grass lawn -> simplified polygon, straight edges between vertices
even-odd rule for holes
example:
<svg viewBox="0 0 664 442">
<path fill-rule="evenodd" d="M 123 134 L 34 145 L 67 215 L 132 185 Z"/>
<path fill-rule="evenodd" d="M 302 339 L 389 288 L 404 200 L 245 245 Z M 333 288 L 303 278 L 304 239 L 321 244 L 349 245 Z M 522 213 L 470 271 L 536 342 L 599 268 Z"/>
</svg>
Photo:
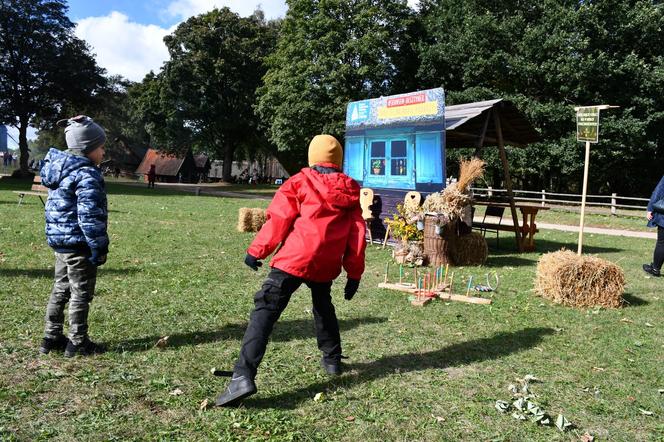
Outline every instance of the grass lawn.
<svg viewBox="0 0 664 442">
<path fill-rule="evenodd" d="M 91 337 L 110 345 L 109 353 L 87 359 L 66 360 L 60 355 L 38 356 L 37 347 L 42 336 L 43 318 L 53 271 L 53 252 L 45 245 L 43 209 L 37 197 L 28 197 L 21 207 L 16 206 L 15 183 L 2 178 L 0 190 L 0 440 L 56 439 L 61 440 L 348 440 L 474 440 L 536 441 L 577 440 L 586 430 L 598 440 L 630 441 L 664 440 L 664 330 L 664 281 L 646 278 L 640 268 L 652 252 L 654 241 L 587 235 L 586 251 L 620 263 L 627 273 L 629 306 L 618 310 L 578 310 L 557 306 L 534 296 L 532 290 L 538 253 L 515 255 L 510 240 L 501 241 L 501 249 L 492 251 L 487 267 L 456 269 L 456 280 L 497 270 L 503 280 L 491 306 L 436 302 L 420 309 L 411 307 L 403 294 L 377 289 L 390 251 L 369 247 L 366 272 L 359 294 L 350 302 L 342 300 L 343 278 L 333 287 L 348 367 L 345 374 L 332 380 L 321 371 L 307 292 L 299 290 L 277 325 L 257 380 L 259 392 L 238 409 L 198 410 L 203 399 L 212 402 L 227 380 L 210 375 L 210 368 L 229 369 L 236 358 L 254 295 L 267 271 L 255 274 L 241 263 L 253 235 L 236 233 L 237 208 L 248 205 L 246 200 L 210 197 L 109 184 L 111 250 L 108 263 L 100 269 L 97 294 L 90 311 Z M 566 433 L 499 413 L 494 406 L 497 399 L 510 400 L 508 386 L 529 373 L 542 380 L 530 386 L 539 404 L 555 418 L 560 412 L 577 427 Z M 542 231 L 538 237 L 540 252 L 574 247 L 575 234 Z M 163 350 L 153 347 L 162 336 L 170 336 L 169 346 Z M 318 392 L 325 392 L 324 401 L 313 400 Z"/>
</svg>

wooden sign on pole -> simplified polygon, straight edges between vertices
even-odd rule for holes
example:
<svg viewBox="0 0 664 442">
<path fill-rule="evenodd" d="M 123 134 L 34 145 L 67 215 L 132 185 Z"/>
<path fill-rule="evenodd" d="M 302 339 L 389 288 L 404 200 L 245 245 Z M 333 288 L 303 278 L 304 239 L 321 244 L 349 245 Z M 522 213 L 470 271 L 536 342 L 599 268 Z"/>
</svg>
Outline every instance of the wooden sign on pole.
<svg viewBox="0 0 664 442">
<path fill-rule="evenodd" d="M 581 256 L 583 245 L 583 237 L 585 221 L 585 209 L 587 197 L 587 188 L 589 171 L 590 151 L 590 143 L 597 143 L 599 139 L 599 120 L 600 110 L 615 108 L 619 106 L 601 105 L 598 106 L 576 107 L 577 117 L 577 141 L 581 142 L 585 142 L 585 154 L 584 171 L 582 193 L 578 247 L 577 254 Z"/>
</svg>

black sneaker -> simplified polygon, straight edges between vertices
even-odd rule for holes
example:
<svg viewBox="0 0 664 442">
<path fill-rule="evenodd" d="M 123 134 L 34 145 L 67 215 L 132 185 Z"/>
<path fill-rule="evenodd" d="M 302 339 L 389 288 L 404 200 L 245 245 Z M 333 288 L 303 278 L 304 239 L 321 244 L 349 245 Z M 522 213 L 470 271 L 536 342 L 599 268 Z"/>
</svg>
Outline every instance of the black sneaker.
<svg viewBox="0 0 664 442">
<path fill-rule="evenodd" d="M 54 339 L 44 337 L 40 346 L 39 351 L 42 354 L 47 354 L 53 351 L 64 351 L 67 346 L 69 342 L 68 338 L 63 335 L 61 335 Z"/>
<path fill-rule="evenodd" d="M 216 400 L 216 406 L 231 406 L 235 405 L 240 401 L 245 398 L 256 393 L 257 389 L 253 380 L 247 377 L 233 375 L 229 384 L 224 392 Z"/>
<path fill-rule="evenodd" d="M 78 354 L 82 356 L 88 356 L 96 354 L 100 354 L 106 352 L 106 346 L 92 342 L 88 337 L 82 343 L 78 345 L 74 345 L 71 341 L 69 341 L 65 350 L 64 356 L 68 358 L 74 357 Z"/>
<path fill-rule="evenodd" d="M 340 361 L 334 361 L 330 362 L 325 360 L 325 358 L 321 358 L 321 365 L 328 375 L 332 375 L 337 376 L 342 374 L 342 366 Z"/>
<path fill-rule="evenodd" d="M 655 277 L 660 277 L 661 275 L 660 270 L 655 268 L 652 264 L 644 264 L 642 268 L 647 273 Z"/>
</svg>

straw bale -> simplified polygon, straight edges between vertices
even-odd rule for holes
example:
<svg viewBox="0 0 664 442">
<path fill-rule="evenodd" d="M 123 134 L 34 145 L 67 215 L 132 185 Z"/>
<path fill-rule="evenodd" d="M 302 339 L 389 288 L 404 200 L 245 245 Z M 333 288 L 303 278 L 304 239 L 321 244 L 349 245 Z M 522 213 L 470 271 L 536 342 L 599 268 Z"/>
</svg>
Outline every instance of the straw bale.
<svg viewBox="0 0 664 442">
<path fill-rule="evenodd" d="M 252 213 L 250 208 L 240 208 L 239 211 L 237 230 L 240 232 L 252 232 Z"/>
<path fill-rule="evenodd" d="M 252 231 L 257 232 L 262 228 L 266 221 L 266 210 L 259 208 L 255 208 L 251 210 L 252 214 Z"/>
<path fill-rule="evenodd" d="M 615 308 L 622 306 L 625 283 L 624 271 L 617 264 L 592 256 L 586 255 L 580 256 L 568 250 L 562 250 L 557 252 L 545 254 L 540 258 L 537 268 L 537 274 L 535 282 L 535 290 L 537 294 L 556 303 L 577 307 L 593 307 L 597 306 Z"/>
<path fill-rule="evenodd" d="M 466 192 L 469 185 L 477 179 L 483 176 L 486 163 L 482 160 L 476 157 L 474 157 L 469 160 L 461 160 L 460 167 L 460 175 L 457 183 L 458 187 L 461 192 Z"/>
<path fill-rule="evenodd" d="M 470 234 L 457 237 L 454 242 L 453 253 L 453 258 L 456 265 L 461 266 L 476 266 L 485 264 L 488 256 L 488 248 L 487 243 L 483 235 L 478 232 L 471 232 Z"/>
</svg>

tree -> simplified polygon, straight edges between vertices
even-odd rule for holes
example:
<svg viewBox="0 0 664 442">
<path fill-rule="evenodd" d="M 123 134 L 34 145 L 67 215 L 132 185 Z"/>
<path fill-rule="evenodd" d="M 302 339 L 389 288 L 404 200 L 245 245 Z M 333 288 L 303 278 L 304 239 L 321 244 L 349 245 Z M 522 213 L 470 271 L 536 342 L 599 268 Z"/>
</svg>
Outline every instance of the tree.
<svg viewBox="0 0 664 442">
<path fill-rule="evenodd" d="M 170 60 L 165 63 L 161 73 L 148 75 L 142 84 L 130 89 L 130 95 L 134 114 L 144 123 L 153 143 L 166 151 L 181 152 L 191 147 L 218 155 L 224 159 L 223 179 L 231 180 L 231 168 L 235 151 L 255 142 L 259 139 L 257 118 L 254 111 L 256 92 L 265 71 L 263 59 L 273 46 L 276 39 L 274 26 L 266 22 L 262 13 L 258 11 L 248 18 L 243 18 L 226 7 L 191 18 L 179 25 L 175 32 L 164 39 L 170 54 Z"/>
<path fill-rule="evenodd" d="M 417 67 L 417 57 L 412 44 L 417 31 L 414 14 L 405 0 L 287 0 L 289 8 L 282 25 L 276 51 L 267 58 L 268 70 L 259 93 L 258 111 L 267 130 L 269 139 L 277 146 L 282 163 L 291 173 L 306 163 L 306 145 L 313 136 L 320 133 L 329 133 L 341 139 L 344 132 L 346 106 L 351 101 L 398 92 L 406 92 L 415 87 L 412 83 Z"/>
<path fill-rule="evenodd" d="M 130 92 L 136 85 L 130 81 L 120 76 L 111 76 L 106 79 L 103 87 L 98 88 L 89 103 L 78 106 L 66 105 L 61 108 L 59 113 L 64 116 L 83 114 L 90 116 L 105 129 L 107 137 L 106 150 L 106 158 L 121 163 L 120 159 L 131 159 L 140 161 L 142 158 L 143 148 L 149 144 L 149 138 L 142 121 L 133 119 Z M 61 148 L 65 148 L 66 142 L 62 128 L 44 124 L 37 134 L 38 138 L 33 145 L 43 149 L 53 146 Z"/>
<path fill-rule="evenodd" d="M 660 171 L 647 166 L 663 159 L 664 99 L 660 91 L 664 88 L 664 36 L 661 30 L 664 25 L 664 10 L 651 1 L 635 0 L 580 1 L 570 0 L 545 0 L 540 2 L 473 0 L 423 0 L 421 9 L 424 37 L 418 46 L 421 63 L 418 75 L 423 87 L 444 85 L 451 103 L 500 97 L 514 100 L 539 130 L 545 140 L 522 149 L 512 149 L 510 155 L 514 178 L 527 188 L 579 191 L 583 168 L 583 149 L 575 140 L 574 105 L 619 104 L 620 110 L 603 113 L 600 131 L 600 144 L 593 149 L 593 169 L 590 182 L 590 191 L 647 194 Z M 490 171 L 500 169 L 496 157 L 490 163 Z"/>
<path fill-rule="evenodd" d="M 103 72 L 96 64 L 85 43 L 74 36 L 74 24 L 66 17 L 67 7 L 63 0 L 0 0 L 0 122 L 16 127 L 19 131 L 20 165 L 22 173 L 28 173 L 28 154 L 27 127 L 40 121 L 47 126 L 67 104 L 75 105 L 87 102 L 99 86 L 104 84 Z"/>
</svg>

